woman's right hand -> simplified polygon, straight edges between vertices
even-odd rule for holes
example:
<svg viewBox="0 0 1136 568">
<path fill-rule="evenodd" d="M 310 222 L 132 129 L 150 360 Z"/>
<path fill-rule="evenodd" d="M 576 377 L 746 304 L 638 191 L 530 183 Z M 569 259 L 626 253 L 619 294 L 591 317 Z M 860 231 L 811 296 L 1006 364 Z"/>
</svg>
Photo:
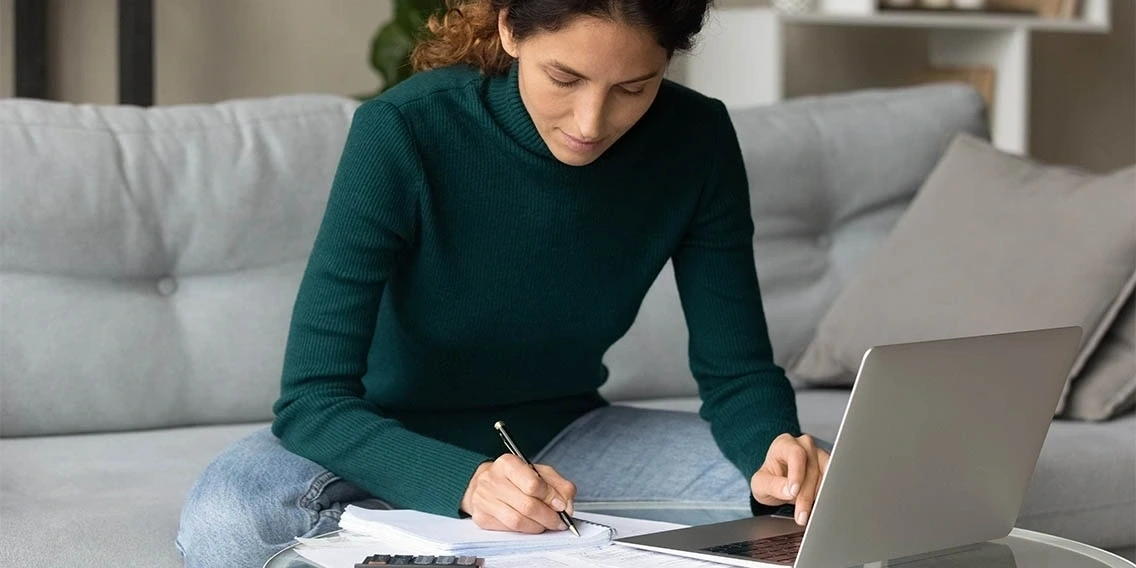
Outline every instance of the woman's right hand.
<svg viewBox="0 0 1136 568">
<path fill-rule="evenodd" d="M 461 501 L 461 510 L 470 515 L 479 528 L 491 530 L 510 531 L 535 534 L 550 530 L 567 530 L 557 512 L 564 511 L 572 515 L 572 502 L 576 494 L 576 487 L 549 466 L 536 464 L 539 475 L 519 458 L 511 454 L 504 454 L 494 461 L 483 463 L 477 468 Z"/>
</svg>

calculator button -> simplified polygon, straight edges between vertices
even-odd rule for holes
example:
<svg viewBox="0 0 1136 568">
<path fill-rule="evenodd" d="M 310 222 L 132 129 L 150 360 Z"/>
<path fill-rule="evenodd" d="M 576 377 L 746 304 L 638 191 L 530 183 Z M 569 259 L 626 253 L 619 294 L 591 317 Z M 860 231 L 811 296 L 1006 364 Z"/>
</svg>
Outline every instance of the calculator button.
<svg viewBox="0 0 1136 568">
<path fill-rule="evenodd" d="M 414 556 L 410 555 L 396 555 L 391 557 L 389 564 L 398 566 L 399 565 L 403 566 L 410 565 L 414 561 Z"/>
<path fill-rule="evenodd" d="M 380 555 L 372 555 L 364 558 L 362 562 L 355 564 L 355 568 L 366 568 L 372 566 L 384 566 L 389 564 L 390 555 L 382 554 Z"/>
<path fill-rule="evenodd" d="M 454 565 L 457 559 L 455 556 L 438 556 L 435 560 L 435 565 Z"/>
<path fill-rule="evenodd" d="M 461 556 L 456 559 L 456 565 L 463 566 L 472 566 L 476 565 L 477 558 L 473 556 Z"/>
<path fill-rule="evenodd" d="M 435 556 L 418 556 L 414 558 L 413 563 L 415 565 L 431 565 L 435 563 Z"/>
</svg>

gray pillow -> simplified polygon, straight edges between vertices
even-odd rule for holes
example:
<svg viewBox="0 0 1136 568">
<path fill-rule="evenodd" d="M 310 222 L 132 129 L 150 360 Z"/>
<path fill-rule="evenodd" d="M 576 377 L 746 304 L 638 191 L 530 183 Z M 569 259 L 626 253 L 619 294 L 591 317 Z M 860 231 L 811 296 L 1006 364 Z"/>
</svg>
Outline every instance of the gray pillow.
<svg viewBox="0 0 1136 568">
<path fill-rule="evenodd" d="M 800 384 L 851 384 L 865 350 L 876 345 L 1070 325 L 1081 325 L 1085 334 L 1069 379 L 1077 378 L 1136 285 L 1136 167 L 1101 176 L 1069 168 L 1044 165 L 997 150 L 985 141 L 963 133 L 956 136 L 891 234 L 844 289 L 822 319 L 808 348 L 788 366 L 791 377 Z M 1057 411 L 1063 410 L 1068 384 Z"/>
<path fill-rule="evenodd" d="M 1073 383 L 1061 417 L 1070 419 L 1100 421 L 1118 416 L 1136 407 L 1136 295 L 1133 294 L 1080 374 Z"/>
</svg>

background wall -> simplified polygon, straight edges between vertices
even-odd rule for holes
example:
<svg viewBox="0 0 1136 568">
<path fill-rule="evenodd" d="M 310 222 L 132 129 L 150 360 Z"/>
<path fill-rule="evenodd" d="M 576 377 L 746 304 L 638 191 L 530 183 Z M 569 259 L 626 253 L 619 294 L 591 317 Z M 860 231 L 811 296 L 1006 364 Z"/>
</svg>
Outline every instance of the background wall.
<svg viewBox="0 0 1136 568">
<path fill-rule="evenodd" d="M 356 95 L 375 91 L 380 82 L 366 62 L 371 35 L 391 14 L 390 0 L 156 0 L 156 101 L 160 104 L 212 102 L 229 98 L 300 92 L 322 92 Z M 1136 13 L 1133 0 L 1113 0 L 1113 31 L 1110 35 L 1035 34 L 1032 47 L 1031 153 L 1041 159 L 1103 171 L 1136 163 Z M 786 59 L 783 63 L 786 96 L 827 93 L 867 86 L 892 86 L 925 61 L 927 33 L 916 30 L 814 28 L 788 25 L 785 30 Z M 115 0 L 47 0 L 54 21 L 49 31 L 49 91 L 55 99 L 109 104 L 117 101 Z M 10 17 L 12 0 L 0 1 L 0 97 L 11 93 Z M 721 6 L 762 6 L 766 0 L 718 0 Z"/>
<path fill-rule="evenodd" d="M 157 45 L 156 100 L 164 104 L 220 100 L 224 98 L 258 96 L 270 94 L 318 91 L 349 95 L 371 93 L 378 89 L 380 79 L 368 66 L 370 39 L 380 25 L 391 16 L 390 0 L 157 0 L 156 30 Z"/>
<path fill-rule="evenodd" d="M 100 104 L 117 102 L 117 77 L 115 0 L 41 0 L 47 3 L 48 21 L 48 65 L 46 83 L 50 98 L 67 101 Z"/>
<path fill-rule="evenodd" d="M 1031 118 L 1032 154 L 1045 160 L 1073 163 L 1101 171 L 1136 162 L 1136 3 L 1132 0 L 1112 0 L 1112 33 L 1106 36 L 1090 35 L 1068 37 L 1064 34 L 1038 34 L 1032 46 L 1033 72 L 1031 87 L 1034 94 Z"/>
</svg>

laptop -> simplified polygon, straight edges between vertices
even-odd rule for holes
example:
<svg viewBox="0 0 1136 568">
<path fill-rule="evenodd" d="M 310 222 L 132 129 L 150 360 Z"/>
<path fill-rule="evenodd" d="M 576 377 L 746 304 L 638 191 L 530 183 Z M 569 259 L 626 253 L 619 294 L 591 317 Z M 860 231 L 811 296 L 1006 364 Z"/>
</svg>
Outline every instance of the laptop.
<svg viewBox="0 0 1136 568">
<path fill-rule="evenodd" d="M 771 515 L 686 528 L 614 540 L 617 544 L 738 566 L 759 567 L 841 568 L 965 547 L 1007 536 L 1012 529 L 1082 337 L 1081 327 L 1057 328 L 879 346 L 864 354 L 807 527 L 798 527 L 791 517 Z"/>
</svg>

